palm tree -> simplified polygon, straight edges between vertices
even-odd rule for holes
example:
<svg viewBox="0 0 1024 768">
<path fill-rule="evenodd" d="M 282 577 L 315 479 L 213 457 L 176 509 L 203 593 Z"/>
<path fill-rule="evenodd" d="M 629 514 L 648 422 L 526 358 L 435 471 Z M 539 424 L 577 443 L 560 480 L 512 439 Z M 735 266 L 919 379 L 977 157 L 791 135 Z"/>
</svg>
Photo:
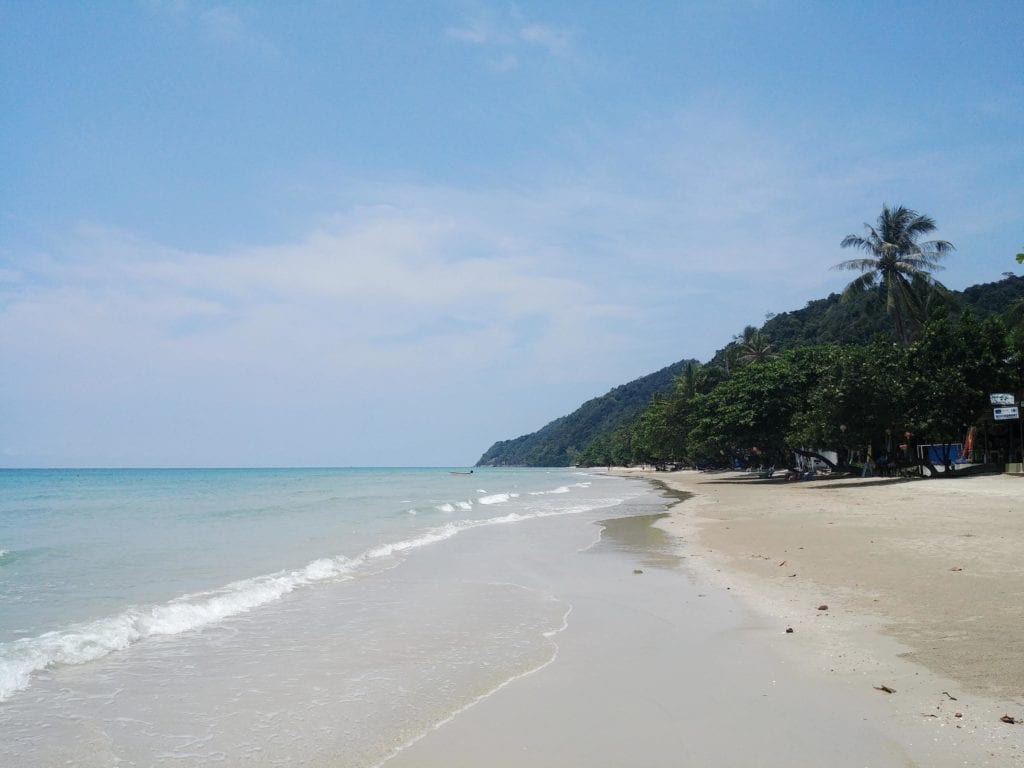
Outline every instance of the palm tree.
<svg viewBox="0 0 1024 768">
<path fill-rule="evenodd" d="M 703 390 L 708 378 L 707 371 L 700 363 L 695 360 L 690 360 L 686 365 L 683 372 L 676 380 L 676 392 L 686 398 L 692 398 L 694 395 Z"/>
<path fill-rule="evenodd" d="M 756 363 L 765 362 L 777 356 L 772 349 L 772 344 L 768 337 L 758 329 L 752 326 L 746 326 L 742 335 L 736 338 L 740 352 L 740 358 L 747 363 Z"/>
<path fill-rule="evenodd" d="M 904 345 L 910 344 L 916 327 L 922 306 L 922 294 L 933 288 L 944 289 L 931 275 L 931 271 L 942 269 L 938 261 L 955 247 L 945 240 L 918 241 L 919 237 L 936 230 L 934 219 L 901 206 L 890 208 L 884 205 L 875 227 L 865 223 L 865 236 L 850 234 L 842 240 L 841 247 L 854 247 L 869 253 L 868 257 L 847 260 L 835 265 L 834 269 L 859 271 L 864 273 L 848 285 L 844 292 L 844 297 L 875 289 L 884 297 L 886 309 L 894 324 L 896 337 Z"/>
</svg>

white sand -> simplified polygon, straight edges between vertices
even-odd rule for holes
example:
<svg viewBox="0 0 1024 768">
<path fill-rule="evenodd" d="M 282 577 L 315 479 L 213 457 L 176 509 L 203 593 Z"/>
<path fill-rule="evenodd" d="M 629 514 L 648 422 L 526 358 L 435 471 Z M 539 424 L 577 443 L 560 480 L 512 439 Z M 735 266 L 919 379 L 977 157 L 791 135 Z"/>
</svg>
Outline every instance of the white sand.
<svg viewBox="0 0 1024 768">
<path fill-rule="evenodd" d="M 797 483 L 755 480 L 740 473 L 709 474 L 685 472 L 650 475 L 697 496 L 677 509 L 666 526 L 684 539 L 692 567 L 701 578 L 740 595 L 745 605 L 776 631 L 795 629 L 781 644 L 767 637 L 805 668 L 828 675 L 850 689 L 884 685 L 896 690 L 887 704 L 901 723 L 924 722 L 945 747 L 950 764 L 1024 765 L 1024 727 L 1002 723 L 1001 716 L 1024 717 L 1024 479 L 1007 475 L 914 481 L 844 479 Z"/>
<path fill-rule="evenodd" d="M 1003 477 L 905 483 L 846 481 L 788 484 L 751 480 L 737 474 L 659 473 L 653 477 L 697 494 L 658 525 L 681 537 L 682 568 L 651 568 L 640 554 L 597 553 L 606 566 L 564 595 L 574 606 L 555 661 L 533 675 L 517 680 L 432 732 L 387 763 L 388 768 L 408 766 L 809 766 L 1004 766 L 1024 764 L 1024 727 L 1000 722 L 1001 715 L 1023 716 L 1024 568 L 1024 506 L 1019 499 L 1024 481 Z"/>
</svg>

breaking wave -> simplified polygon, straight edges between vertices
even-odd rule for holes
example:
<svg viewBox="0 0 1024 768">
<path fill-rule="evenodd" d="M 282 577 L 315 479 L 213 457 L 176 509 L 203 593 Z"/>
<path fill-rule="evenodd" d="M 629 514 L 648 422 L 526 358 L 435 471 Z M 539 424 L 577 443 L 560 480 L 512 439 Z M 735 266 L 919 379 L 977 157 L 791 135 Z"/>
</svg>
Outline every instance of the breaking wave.
<svg viewBox="0 0 1024 768">
<path fill-rule="evenodd" d="M 317 559 L 296 570 L 287 570 L 232 582 L 218 589 L 184 595 L 164 603 L 145 607 L 132 607 L 114 616 L 72 625 L 31 638 L 25 638 L 0 645 L 0 702 L 29 686 L 34 673 L 52 666 L 83 664 L 125 649 L 150 637 L 176 635 L 204 628 L 280 599 L 299 588 L 325 581 L 350 579 L 362 567 L 374 562 L 449 539 L 463 531 L 480 527 L 515 523 L 536 518 L 580 513 L 620 503 L 620 499 L 601 499 L 588 504 L 524 513 L 514 512 L 503 516 L 473 520 L 454 521 L 432 529 L 417 537 L 381 545 L 352 558 L 341 556 Z M 511 493 L 481 497 L 480 504 L 499 504 L 519 495 Z"/>
</svg>

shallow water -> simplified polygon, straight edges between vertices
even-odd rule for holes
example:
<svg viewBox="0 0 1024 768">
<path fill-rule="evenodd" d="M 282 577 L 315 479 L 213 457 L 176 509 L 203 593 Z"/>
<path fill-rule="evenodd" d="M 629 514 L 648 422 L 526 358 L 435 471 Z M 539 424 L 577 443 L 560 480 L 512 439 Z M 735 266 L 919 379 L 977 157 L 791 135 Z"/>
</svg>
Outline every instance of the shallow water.
<svg viewBox="0 0 1024 768">
<path fill-rule="evenodd" d="M 0 515 L 0 663 L 0 757 L 3 764 L 150 765 L 373 765 L 497 687 L 550 662 L 572 606 L 551 587 L 598 538 L 602 519 L 659 512 L 667 503 L 646 484 L 567 470 L 483 470 L 467 476 L 440 470 L 131 470 L 79 472 L 3 471 Z"/>
</svg>

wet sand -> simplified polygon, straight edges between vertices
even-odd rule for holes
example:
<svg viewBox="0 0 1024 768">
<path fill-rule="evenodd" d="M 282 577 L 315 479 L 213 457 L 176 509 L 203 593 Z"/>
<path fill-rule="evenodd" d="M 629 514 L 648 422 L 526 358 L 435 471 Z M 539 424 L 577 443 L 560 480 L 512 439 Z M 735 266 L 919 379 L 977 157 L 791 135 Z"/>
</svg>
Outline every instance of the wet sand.
<svg viewBox="0 0 1024 768">
<path fill-rule="evenodd" d="M 1021 565 L 1012 561 L 1024 520 L 1013 477 L 902 484 L 861 482 L 766 484 L 740 475 L 650 474 L 693 497 L 679 503 L 668 517 L 606 522 L 601 544 L 587 554 L 586 578 L 560 587 L 573 607 L 553 661 L 535 674 L 516 680 L 434 730 L 387 762 L 388 768 L 447 766 L 789 766 L 1003 766 L 1021 764 L 1024 727 L 1000 722 L 1001 715 L 1024 716 L 1016 681 L 1024 671 L 1020 658 Z M 939 642 L 943 624 L 956 628 L 948 643 Z M 965 520 L 964 504 L 982 511 Z"/>
</svg>

